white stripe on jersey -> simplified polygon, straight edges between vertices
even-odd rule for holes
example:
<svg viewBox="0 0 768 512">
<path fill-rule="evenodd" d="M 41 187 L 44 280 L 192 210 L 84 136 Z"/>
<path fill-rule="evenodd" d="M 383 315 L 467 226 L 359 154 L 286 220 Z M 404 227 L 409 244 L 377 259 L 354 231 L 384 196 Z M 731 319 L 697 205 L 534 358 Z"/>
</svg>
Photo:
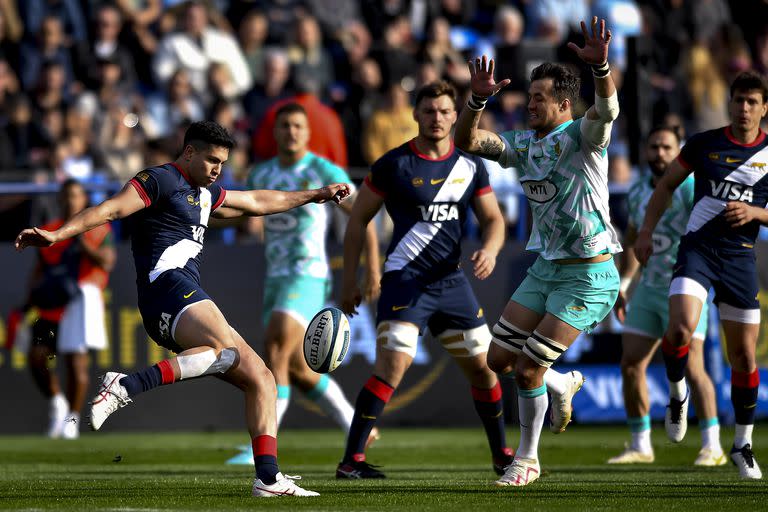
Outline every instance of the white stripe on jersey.
<svg viewBox="0 0 768 512">
<path fill-rule="evenodd" d="M 731 181 L 751 186 L 753 186 L 768 173 L 768 167 L 765 163 L 768 159 L 768 146 L 753 155 L 732 172 L 725 177 L 726 181 Z"/>
<path fill-rule="evenodd" d="M 212 205 L 211 202 L 211 195 L 210 191 L 206 188 L 200 188 L 200 209 L 201 207 L 200 216 L 200 224 L 207 227 L 211 209 Z"/>
<path fill-rule="evenodd" d="M 399 270 L 403 268 L 411 262 L 425 249 L 442 227 L 442 222 L 429 222 L 419 221 L 406 233 L 386 260 L 384 267 L 384 272 Z M 438 192 L 433 199 L 433 203 L 458 202 L 464 194 L 469 186 L 474 183 L 474 177 L 476 170 L 476 166 L 474 162 L 466 157 L 460 156 Z"/>
<path fill-rule="evenodd" d="M 177 268 L 183 268 L 189 260 L 194 258 L 202 251 L 203 245 L 200 243 L 190 239 L 183 239 L 165 249 L 156 264 L 154 268 L 149 275 L 150 284 L 165 271 Z"/>
<path fill-rule="evenodd" d="M 725 201 L 707 196 L 700 199 L 694 206 L 691 212 L 687 226 L 686 233 L 694 232 L 699 230 L 708 222 L 713 219 L 723 211 L 726 205 Z"/>
</svg>

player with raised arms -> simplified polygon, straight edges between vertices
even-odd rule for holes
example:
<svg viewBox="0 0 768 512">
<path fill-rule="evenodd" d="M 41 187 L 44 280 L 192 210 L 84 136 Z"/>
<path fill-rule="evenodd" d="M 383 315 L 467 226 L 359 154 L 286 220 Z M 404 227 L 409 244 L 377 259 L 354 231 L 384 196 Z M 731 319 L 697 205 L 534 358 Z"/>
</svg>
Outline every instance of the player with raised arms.
<svg viewBox="0 0 768 512">
<path fill-rule="evenodd" d="M 619 278 L 612 254 L 622 251 L 617 235 L 611 224 L 608 208 L 608 163 L 607 152 L 612 122 L 618 117 L 619 105 L 607 58 L 611 33 L 605 29 L 605 21 L 593 17 L 590 31 L 581 23 L 585 44 L 581 49 L 572 42 L 568 45 L 593 70 L 596 101 L 583 118 L 573 120 L 572 107 L 578 99 L 580 80 L 568 67 L 546 62 L 531 71 L 528 108 L 530 129 L 499 134 L 477 128 L 486 101 L 510 82 L 507 78 L 498 83 L 493 79 L 494 62 L 484 56 L 469 62 L 472 96 L 459 118 L 456 131 L 456 144 L 470 153 L 498 161 L 504 167 L 516 167 L 532 212 L 532 233 L 526 249 L 540 253 L 526 277 L 509 300 L 501 317 L 493 329 L 494 339 L 488 355 L 488 365 L 500 375 L 514 372 L 517 384 L 521 437 L 514 461 L 496 485 L 525 486 L 540 477 L 538 442 L 547 408 L 547 390 L 552 396 L 551 428 L 555 432 L 562 432 L 570 420 L 572 395 L 582 386 L 583 378 L 579 372 L 558 373 L 550 368 L 582 332 L 591 330 L 611 311 L 619 291 Z"/>
<path fill-rule="evenodd" d="M 259 216 L 282 212 L 312 202 L 342 201 L 350 192 L 347 184 L 332 184 L 319 189 L 291 192 L 264 190 L 227 191 L 215 183 L 234 143 L 227 131 L 212 121 L 192 123 L 185 134 L 182 153 L 174 162 L 141 171 L 118 193 L 97 206 L 85 209 L 52 233 L 35 227 L 22 231 L 14 242 L 18 251 L 30 246 L 47 246 L 73 237 L 108 222 L 134 215 L 135 225 L 130 237 L 137 275 L 138 304 L 145 328 L 157 344 L 175 352 L 178 356 L 131 374 L 107 372 L 92 405 L 90 419 L 92 428 L 98 430 L 109 415 L 131 402 L 133 397 L 158 386 L 212 374 L 244 391 L 246 420 L 253 446 L 256 476 L 252 489 L 253 496 L 266 497 L 286 495 L 309 496 L 318 494 L 295 485 L 294 479 L 279 472 L 277 463 L 276 388 L 273 376 L 256 353 L 229 324 L 222 313 L 201 286 L 199 268 L 205 233 L 210 217 L 227 218 L 244 215 Z"/>
<path fill-rule="evenodd" d="M 313 316 L 325 306 L 331 285 L 329 264 L 325 248 L 330 210 L 323 205 L 311 204 L 264 218 L 267 269 L 264 290 L 263 319 L 266 326 L 265 343 L 267 365 L 274 375 L 277 386 L 277 422 L 279 427 L 290 402 L 291 384 L 295 385 L 326 414 L 348 433 L 354 410 L 336 381 L 327 374 L 318 375 L 306 365 L 301 344 L 306 329 Z M 275 116 L 274 138 L 277 145 L 278 156 L 259 164 L 250 172 L 247 182 L 249 189 L 299 190 L 321 187 L 333 183 L 348 183 L 352 193 L 355 188 L 346 172 L 328 160 L 309 151 L 307 145 L 311 135 L 306 110 L 298 103 L 289 103 L 279 108 Z M 366 300 L 371 301 L 378 297 L 381 275 L 375 224 L 369 224 L 366 234 Z M 340 202 L 339 206 L 347 215 L 351 212 L 353 200 Z M 374 430 L 370 442 L 378 436 Z"/>
<path fill-rule="evenodd" d="M 483 423 L 491 450 L 494 468 L 500 475 L 513 458 L 505 439 L 501 390 L 497 377 L 487 366 L 486 355 L 491 337 L 483 312 L 460 265 L 462 232 L 471 205 L 479 220 L 482 231 L 482 246 L 471 256 L 474 276 L 485 280 L 492 272 L 504 238 L 504 221 L 482 160 L 454 147 L 450 131 L 456 120 L 456 91 L 448 82 L 433 82 L 418 90 L 413 114 L 419 130 L 416 138 L 390 151 L 374 163 L 356 198 L 345 236 L 342 310 L 353 315 L 362 298 L 357 283 L 357 272 L 366 226 L 384 204 L 395 226 L 384 267 L 377 313 L 377 350 L 373 374 L 359 393 L 345 452 L 336 472 L 337 479 L 384 478 L 382 472 L 366 462 L 365 444 L 370 431 L 413 361 L 419 335 L 426 327 L 454 358 L 469 381 L 476 410 Z"/>
<path fill-rule="evenodd" d="M 621 288 L 615 307 L 617 318 L 623 323 L 621 368 L 623 397 L 632 441 L 622 453 L 608 460 L 609 464 L 653 463 L 654 459 L 651 437 L 650 407 L 646 373 L 649 364 L 660 343 L 668 322 L 668 290 L 681 237 L 684 233 L 694 200 L 694 179 L 690 176 L 674 193 L 670 205 L 654 231 L 654 253 L 641 271 L 632 251 L 625 250 L 620 265 Z M 725 464 L 727 460 L 720 443 L 715 391 L 704 365 L 704 341 L 707 331 L 707 302 L 693 334 L 690 362 L 686 372 L 692 385 L 703 445 L 693 465 L 699 466 L 717 466 Z M 648 134 L 645 149 L 649 172 L 641 173 L 628 192 L 629 223 L 624 239 L 625 249 L 632 247 L 637 237 L 638 226 L 642 224 L 648 202 L 656 186 L 678 154 L 680 146 L 679 134 L 673 129 L 665 126 L 657 126 Z M 636 282 L 628 302 L 627 295 L 634 278 Z"/>
<path fill-rule="evenodd" d="M 768 176 L 768 138 L 759 125 L 768 110 L 768 83 L 762 75 L 750 71 L 739 74 L 731 84 L 729 107 L 730 124 L 725 127 L 696 134 L 687 141 L 676 160 L 658 183 L 650 200 L 634 248 L 640 264 L 646 264 L 653 252 L 653 237 L 655 230 L 675 191 L 692 172 L 695 178 L 694 203 L 685 234 L 681 240 L 669 290 L 669 323 L 661 344 L 670 388 L 670 397 L 665 419 L 666 432 L 672 441 L 681 442 L 687 430 L 688 391 L 685 379 L 690 343 L 710 289 L 713 288 L 726 341 L 728 359 L 731 365 L 731 397 L 736 421 L 734 442 L 730 455 L 742 478 L 757 479 L 763 477 L 752 450 L 752 434 L 758 395 L 759 375 L 755 354 L 760 325 L 759 290 L 754 245 L 761 225 L 768 225 Z"/>
</svg>

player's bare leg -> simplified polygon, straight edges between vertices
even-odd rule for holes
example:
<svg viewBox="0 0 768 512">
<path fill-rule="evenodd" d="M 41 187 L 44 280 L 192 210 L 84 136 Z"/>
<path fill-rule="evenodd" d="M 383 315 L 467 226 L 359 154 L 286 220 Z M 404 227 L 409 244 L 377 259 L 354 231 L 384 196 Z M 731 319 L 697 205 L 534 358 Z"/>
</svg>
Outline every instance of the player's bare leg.
<svg viewBox="0 0 768 512">
<path fill-rule="evenodd" d="M 744 318 L 748 323 L 724 319 L 724 305 L 720 304 L 721 322 L 725 334 L 728 357 L 732 367 L 731 398 L 736 419 L 734 443 L 731 452 L 731 459 L 738 467 L 742 478 L 757 479 L 762 478 L 762 473 L 755 459 L 752 449 L 752 435 L 759 382 L 759 375 L 756 362 L 756 348 L 760 325 L 759 320 L 759 310 L 749 318 Z"/>
<path fill-rule="evenodd" d="M 62 393 L 57 374 L 51 367 L 55 354 L 46 344 L 31 344 L 28 354 L 28 364 L 34 380 L 39 390 L 49 401 L 49 427 L 47 433 L 49 438 L 61 438 L 65 418 L 69 411 L 69 403 Z"/>
<path fill-rule="evenodd" d="M 518 357 L 515 375 L 518 387 L 518 401 L 521 437 L 514 461 L 507 469 L 504 475 L 495 484 L 502 486 L 524 486 L 536 480 L 541 475 L 538 454 L 538 443 L 547 408 L 547 390 L 544 384 L 544 376 L 550 364 L 577 338 L 581 331 L 569 325 L 548 313 L 538 325 L 527 342 L 523 353 Z M 544 355 L 549 362 L 539 358 L 535 353 Z"/>
<path fill-rule="evenodd" d="M 377 328 L 378 338 L 376 357 L 373 374 L 368 380 L 358 395 L 355 406 L 355 411 L 343 458 L 336 471 L 337 479 L 385 478 L 385 474 L 366 463 L 365 448 L 369 436 L 378 418 L 413 361 L 418 333 L 418 327 L 411 323 L 395 321 L 380 322 Z"/>
<path fill-rule="evenodd" d="M 706 466 L 717 466 L 724 465 L 727 459 L 722 449 L 719 436 L 720 430 L 717 412 L 716 398 L 714 386 L 705 368 L 703 342 L 702 338 L 694 337 L 689 347 L 689 357 L 686 372 L 686 378 L 691 388 L 691 394 L 696 413 L 698 418 L 702 441 L 702 447 L 693 465 Z"/>
<path fill-rule="evenodd" d="M 301 343 L 303 339 L 305 328 L 291 315 L 282 311 L 273 311 L 266 329 L 265 340 L 265 359 L 268 367 L 273 373 L 277 386 L 277 422 L 278 428 L 289 405 L 291 389 L 290 367 L 291 357 L 297 350 L 301 350 Z"/>
<path fill-rule="evenodd" d="M 505 434 L 501 386 L 495 373 L 488 368 L 486 358 L 487 354 L 483 352 L 471 357 L 461 357 L 454 355 L 454 359 L 461 369 L 471 386 L 472 395 L 476 411 L 482 422 L 485 430 L 492 456 L 494 471 L 501 476 L 512 461 L 514 452 L 507 446 Z"/>
<path fill-rule="evenodd" d="M 703 305 L 702 301 L 694 295 L 676 294 L 669 297 L 669 325 L 662 341 L 662 350 L 669 387 L 670 398 L 665 417 L 665 428 L 669 439 L 675 442 L 681 442 L 687 430 L 687 413 L 689 405 L 689 395 L 687 385 L 685 381 L 685 372 L 688 361 L 689 346 L 699 320 Z"/>
<path fill-rule="evenodd" d="M 494 341 L 491 345 L 488 354 L 488 364 L 490 369 L 503 376 L 513 376 L 518 357 L 527 339 L 542 319 L 542 315 L 510 299 L 507 304 L 498 323 L 492 328 Z M 544 382 L 552 398 L 552 404 L 550 422 L 550 428 L 553 433 L 562 433 L 570 421 L 572 410 L 571 402 L 574 394 L 581 389 L 584 379 L 580 372 L 574 371 L 563 374 L 549 367 L 544 374 Z"/>
<path fill-rule="evenodd" d="M 631 442 L 621 454 L 608 460 L 610 464 L 650 463 L 655 460 L 650 437 L 651 430 L 649 413 L 650 407 L 646 376 L 648 366 L 660 342 L 649 337 L 625 332 L 622 336 L 622 357 L 621 361 L 622 383 L 624 403 L 631 434 Z"/>
</svg>

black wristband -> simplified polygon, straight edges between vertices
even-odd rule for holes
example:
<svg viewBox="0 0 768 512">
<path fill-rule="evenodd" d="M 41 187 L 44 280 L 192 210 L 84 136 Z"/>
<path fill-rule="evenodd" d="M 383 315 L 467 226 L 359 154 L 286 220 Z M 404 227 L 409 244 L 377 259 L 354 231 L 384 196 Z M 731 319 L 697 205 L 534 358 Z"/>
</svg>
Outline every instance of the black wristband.
<svg viewBox="0 0 768 512">
<path fill-rule="evenodd" d="M 475 111 L 479 111 L 483 110 L 488 99 L 489 98 L 478 96 L 473 93 L 467 103 L 468 108 Z"/>
<path fill-rule="evenodd" d="M 610 67 L 607 61 L 599 66 L 591 66 L 593 75 L 594 77 L 601 78 L 606 77 L 610 72 Z"/>
</svg>

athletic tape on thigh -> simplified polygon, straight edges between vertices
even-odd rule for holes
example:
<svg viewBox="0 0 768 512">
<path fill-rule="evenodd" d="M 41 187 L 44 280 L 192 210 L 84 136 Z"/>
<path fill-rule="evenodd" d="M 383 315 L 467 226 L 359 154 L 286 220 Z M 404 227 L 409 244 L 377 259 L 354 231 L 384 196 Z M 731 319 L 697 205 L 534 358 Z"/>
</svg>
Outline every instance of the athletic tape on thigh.
<svg viewBox="0 0 768 512">
<path fill-rule="evenodd" d="M 708 290 L 698 282 L 693 279 L 686 277 L 677 277 L 671 281 L 668 296 L 679 295 L 688 295 L 696 297 L 703 303 L 707 303 Z"/>
<path fill-rule="evenodd" d="M 493 328 L 493 340 L 496 344 L 509 351 L 516 353 L 521 353 L 526 342 L 531 333 L 523 331 L 509 323 L 504 318 L 500 318 Z"/>
<path fill-rule="evenodd" d="M 406 353 L 412 357 L 416 355 L 419 330 L 415 325 L 402 322 L 390 321 L 381 322 L 377 328 L 377 345 L 390 350 Z"/>
<path fill-rule="evenodd" d="M 460 330 L 450 329 L 445 331 L 438 336 L 438 339 L 446 350 L 454 357 L 473 357 L 481 353 L 487 352 L 491 339 L 491 335 L 486 324 L 467 330 Z"/>
<path fill-rule="evenodd" d="M 202 352 L 186 356 L 177 356 L 176 359 L 180 369 L 180 376 L 179 380 L 187 379 L 215 373 L 223 373 L 230 369 L 235 363 L 237 359 L 237 351 L 233 348 L 226 348 L 221 350 L 217 357 L 215 349 L 206 350 Z"/>
<path fill-rule="evenodd" d="M 728 320 L 746 324 L 760 324 L 761 313 L 759 309 L 741 309 L 721 302 L 718 307 L 721 320 Z"/>
<path fill-rule="evenodd" d="M 527 340 L 522 352 L 541 366 L 548 368 L 560 357 L 567 347 L 551 339 L 545 337 L 534 331 L 531 336 Z"/>
</svg>

